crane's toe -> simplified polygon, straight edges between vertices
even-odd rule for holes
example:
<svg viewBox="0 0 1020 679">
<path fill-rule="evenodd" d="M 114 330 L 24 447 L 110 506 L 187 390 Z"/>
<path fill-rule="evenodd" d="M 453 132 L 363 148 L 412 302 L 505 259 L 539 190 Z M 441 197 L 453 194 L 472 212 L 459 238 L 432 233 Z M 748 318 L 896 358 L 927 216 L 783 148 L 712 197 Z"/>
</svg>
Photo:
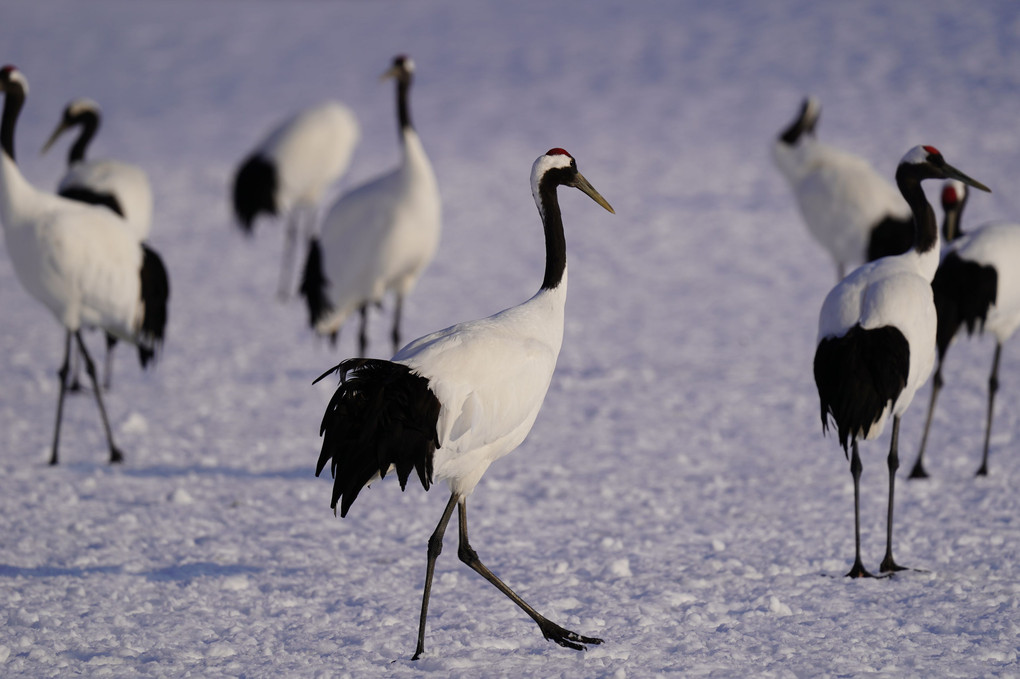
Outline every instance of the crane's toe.
<svg viewBox="0 0 1020 679">
<path fill-rule="evenodd" d="M 544 637 L 549 640 L 554 642 L 561 646 L 577 650 L 587 650 L 587 645 L 595 645 L 602 644 L 603 640 L 599 638 L 584 636 L 572 631 L 566 629 L 546 620 L 544 624 L 540 623 L 540 627 Z"/>
</svg>

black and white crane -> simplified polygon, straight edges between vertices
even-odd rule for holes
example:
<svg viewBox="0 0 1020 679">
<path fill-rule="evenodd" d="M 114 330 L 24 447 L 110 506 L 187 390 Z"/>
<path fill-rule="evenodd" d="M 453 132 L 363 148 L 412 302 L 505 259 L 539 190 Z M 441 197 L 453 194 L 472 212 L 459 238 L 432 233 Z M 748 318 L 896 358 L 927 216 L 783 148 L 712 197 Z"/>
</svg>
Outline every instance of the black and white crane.
<svg viewBox="0 0 1020 679">
<path fill-rule="evenodd" d="M 7 251 L 19 281 L 30 295 L 46 307 L 66 329 L 64 361 L 59 371 L 60 386 L 50 464 L 57 464 L 63 402 L 67 387 L 68 366 L 72 337 L 78 346 L 91 379 L 109 447 L 111 463 L 123 461 L 123 455 L 115 445 L 92 361 L 80 334 L 83 327 L 96 327 L 137 345 L 143 368 L 153 361 L 161 347 L 165 329 L 169 283 L 161 258 L 154 250 L 139 242 L 124 220 L 106 208 L 94 206 L 38 190 L 27 181 L 16 165 L 14 139 L 16 124 L 28 92 L 27 78 L 12 65 L 0 68 L 0 91 L 5 95 L 0 130 L 0 213 Z"/>
<path fill-rule="evenodd" d="M 395 469 L 402 490 L 413 470 L 427 491 L 434 481 L 446 480 L 452 493 L 428 545 L 427 569 L 414 660 L 423 653 L 426 621 L 435 562 L 442 549 L 443 535 L 455 509 L 459 520 L 459 558 L 517 604 L 537 623 L 546 639 L 579 651 L 602 640 L 566 630 L 538 613 L 486 567 L 469 544 L 466 511 L 467 499 L 491 463 L 517 449 L 530 431 L 547 393 L 562 342 L 567 281 L 566 246 L 556 187 L 577 187 L 610 212 L 614 211 L 578 171 L 573 157 L 558 147 L 536 159 L 531 172 L 532 191 L 544 225 L 546 252 L 545 274 L 540 290 L 528 301 L 487 318 L 462 323 L 412 341 L 390 360 L 348 358 L 319 378 L 338 372 L 341 381 L 325 412 L 320 431 L 323 441 L 316 475 L 329 463 L 334 480 L 332 507 L 344 516 L 362 488 Z"/>
<path fill-rule="evenodd" d="M 114 159 L 86 159 L 88 149 L 101 124 L 101 110 L 96 102 L 85 97 L 70 101 L 62 113 L 60 121 L 43 148 L 44 154 L 65 131 L 80 128 L 77 138 L 70 148 L 68 156 L 68 168 L 58 185 L 58 195 L 92 204 L 106 206 L 124 218 L 140 242 L 145 241 L 151 232 L 153 201 L 151 185 L 147 173 L 137 165 Z M 118 341 L 114 335 L 106 334 L 107 348 L 103 379 L 103 387 L 108 390 L 111 386 L 113 349 Z M 76 361 L 72 373 L 70 389 L 76 392 L 80 387 Z"/>
<path fill-rule="evenodd" d="M 917 146 L 908 151 L 898 165 L 895 181 L 911 209 L 915 226 L 914 246 L 902 255 L 888 256 L 866 264 L 853 271 L 830 291 L 821 308 L 814 372 L 819 397 L 823 433 L 832 417 L 845 454 L 850 443 L 850 465 L 854 486 L 855 532 L 855 560 L 848 577 L 873 577 L 863 566 L 860 550 L 859 485 L 862 468 L 858 450 L 858 438 L 873 439 L 881 434 L 888 418 L 892 416 L 892 436 L 887 461 L 889 477 L 886 554 L 879 568 L 882 573 L 904 570 L 893 559 L 892 538 L 895 474 L 899 466 L 898 437 L 900 421 L 918 388 L 926 381 L 934 365 L 937 321 L 931 286 L 940 259 L 939 234 L 934 215 L 921 187 L 922 179 L 955 178 L 987 192 L 988 188 L 949 165 L 934 146 Z"/>
<path fill-rule="evenodd" d="M 774 161 L 793 191 L 802 216 L 811 234 L 829 253 L 836 264 L 838 281 L 843 278 L 847 268 L 888 255 L 900 254 L 912 247 L 913 231 L 910 209 L 898 191 L 862 157 L 819 142 L 814 134 L 821 108 L 817 97 L 808 97 L 803 102 L 798 116 L 778 137 L 773 148 Z"/>
<path fill-rule="evenodd" d="M 58 185 L 58 194 L 68 198 L 108 207 L 125 219 L 135 233 L 139 242 L 146 240 L 150 234 L 153 210 L 153 198 L 150 180 L 146 172 L 137 165 L 114 159 L 86 159 L 88 149 L 101 124 L 101 110 L 96 102 L 85 97 L 69 101 L 57 126 L 43 147 L 44 154 L 65 131 L 80 128 L 78 136 L 68 152 L 68 169 Z"/>
<path fill-rule="evenodd" d="M 280 299 L 287 299 L 291 293 L 293 264 L 297 236 L 305 222 L 306 237 L 313 232 L 319 204 L 325 191 L 344 174 L 360 135 L 360 128 L 354 114 L 348 107 L 337 101 L 327 101 L 298 112 L 273 128 L 240 165 L 235 175 L 232 190 L 233 207 L 242 230 L 248 234 L 253 233 L 256 218 L 261 214 L 286 218 L 285 238 L 278 292 Z"/>
<path fill-rule="evenodd" d="M 402 161 L 396 169 L 348 192 L 334 203 L 323 220 L 320 236 L 311 242 L 300 288 L 308 307 L 310 324 L 317 333 L 336 339 L 342 324 L 354 312 L 360 312 L 359 355 L 365 356 L 368 342 L 367 325 L 369 306 L 380 304 L 386 294 L 393 291 L 395 299 L 391 336 L 394 353 L 401 345 L 400 325 L 404 301 L 433 257 L 439 242 L 441 223 L 441 203 L 435 175 L 420 139 L 411 121 L 409 95 L 415 71 L 413 59 L 403 55 L 395 58 L 383 77 L 396 80 L 398 129 L 402 150 Z"/>
<path fill-rule="evenodd" d="M 1002 346 L 1020 326 L 1020 224 L 1000 222 L 988 223 L 964 234 L 959 226 L 968 195 L 966 184 L 950 179 L 944 185 L 941 197 L 944 214 L 943 234 L 949 245 L 932 283 L 938 318 L 937 345 L 938 355 L 928 410 L 917 459 L 910 474 L 910 478 L 924 478 L 928 476 L 923 460 L 938 395 L 943 385 L 942 368 L 946 352 L 961 328 L 966 325 L 968 335 L 987 330 L 996 338 L 996 345 L 988 385 L 988 400 L 982 462 L 976 474 L 980 476 L 987 475 L 989 448 L 995 396 L 999 386 L 998 373 Z"/>
</svg>

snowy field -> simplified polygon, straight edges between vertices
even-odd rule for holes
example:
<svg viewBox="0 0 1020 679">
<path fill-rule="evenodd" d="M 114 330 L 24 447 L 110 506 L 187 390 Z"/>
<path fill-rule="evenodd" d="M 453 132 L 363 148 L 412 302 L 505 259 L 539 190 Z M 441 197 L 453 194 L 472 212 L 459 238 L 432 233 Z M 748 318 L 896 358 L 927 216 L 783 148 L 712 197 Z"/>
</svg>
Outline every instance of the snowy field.
<svg viewBox="0 0 1020 679">
<path fill-rule="evenodd" d="M 846 580 L 853 555 L 852 483 L 835 437 L 823 438 L 811 368 L 818 310 L 833 280 L 833 266 L 801 224 L 792 196 L 770 160 L 771 142 L 809 92 L 822 99 L 821 139 L 864 155 L 889 175 L 909 146 L 929 143 L 995 193 L 971 198 L 965 223 L 1020 218 L 1020 7 L 1013 0 L 822 3 L 811 0 L 709 2 L 380 1 L 320 2 L 2 0 L 0 4 L 0 62 L 18 65 L 32 85 L 16 138 L 22 170 L 37 186 L 54 187 L 63 170 L 67 140 L 44 157 L 38 152 L 70 97 L 96 98 L 106 114 L 92 157 L 116 156 L 147 167 L 157 191 L 152 245 L 164 255 L 173 283 L 168 337 L 158 370 L 142 374 L 132 351 L 121 349 L 107 406 L 127 463 L 111 469 L 92 398 L 77 395 L 67 403 L 61 466 L 48 467 L 63 330 L 19 286 L 6 253 L 0 260 L 0 677 L 460 677 L 831 676 L 950 677 L 1017 676 L 1020 629 L 1020 346 L 1005 349 L 989 478 L 977 479 L 992 338 L 959 341 L 950 352 L 929 452 L 930 481 L 908 483 L 929 391 L 924 386 L 903 421 L 896 529 L 897 559 L 917 569 L 882 580 Z M 298 107 L 335 96 L 356 110 L 364 136 L 339 191 L 391 167 L 398 159 L 392 85 L 378 79 L 396 53 L 411 54 L 418 68 L 411 109 L 444 194 L 444 228 L 439 253 L 406 306 L 407 338 L 516 304 L 535 292 L 542 278 L 542 233 L 527 181 L 533 159 L 562 145 L 618 213 L 612 216 L 575 191 L 562 194 L 572 276 L 564 348 L 543 411 L 525 445 L 490 469 L 471 499 L 473 545 L 491 568 L 552 620 L 606 642 L 582 654 L 550 644 L 522 612 L 457 560 L 453 530 L 437 570 L 424 657 L 412 663 L 428 539 L 447 499 L 445 488 L 400 490 L 392 478 L 362 493 L 345 520 L 332 517 L 329 479 L 314 478 L 319 422 L 333 385 L 310 382 L 356 348 L 349 328 L 335 350 L 311 336 L 302 306 L 275 301 L 282 229 L 266 221 L 246 240 L 233 225 L 227 198 L 234 167 L 269 127 Z M 884 550 L 887 434 L 863 445 L 862 522 L 865 564 L 875 570 Z M 387 356 L 384 317 L 375 315 L 373 355 Z"/>
</svg>

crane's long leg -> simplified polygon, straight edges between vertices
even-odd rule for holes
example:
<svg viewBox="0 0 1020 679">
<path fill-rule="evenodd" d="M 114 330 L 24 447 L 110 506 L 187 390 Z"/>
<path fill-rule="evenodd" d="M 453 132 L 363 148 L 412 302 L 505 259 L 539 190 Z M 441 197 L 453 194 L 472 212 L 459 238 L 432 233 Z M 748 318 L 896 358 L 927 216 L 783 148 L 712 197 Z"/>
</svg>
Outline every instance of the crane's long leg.
<svg viewBox="0 0 1020 679">
<path fill-rule="evenodd" d="M 403 303 L 403 295 L 398 292 L 395 299 L 394 317 L 391 336 L 393 345 L 393 353 L 396 354 L 401 347 L 400 340 L 400 327 Z"/>
<path fill-rule="evenodd" d="M 360 312 L 361 322 L 359 334 L 359 357 L 367 357 L 368 333 L 367 329 L 368 323 L 368 304 L 366 303 L 360 307 Z"/>
<path fill-rule="evenodd" d="M 113 357 L 113 350 L 118 342 L 117 338 L 110 334 L 106 334 L 106 353 L 104 369 L 103 386 L 104 390 L 108 391 L 111 389 L 112 381 Z"/>
<path fill-rule="evenodd" d="M 488 569 L 480 560 L 476 552 L 471 548 L 468 539 L 466 512 L 466 500 L 462 498 L 458 503 L 459 529 L 459 542 L 458 555 L 461 560 L 502 592 L 522 609 L 537 623 L 546 639 L 565 647 L 577 650 L 585 650 L 585 644 L 600 644 L 604 641 L 599 638 L 587 637 L 566 629 L 550 621 L 536 611 Z"/>
<path fill-rule="evenodd" d="M 297 235 L 299 228 L 299 221 L 300 206 L 291 209 L 286 221 L 284 246 L 281 263 L 281 268 L 277 296 L 280 301 L 285 301 L 289 299 L 291 294 L 293 264 Z"/>
<path fill-rule="evenodd" d="M 110 451 L 110 464 L 123 462 L 123 456 L 121 452 L 114 444 L 112 433 L 102 399 L 100 386 L 98 382 L 95 366 L 90 356 L 80 335 L 80 331 L 75 331 L 74 336 L 78 345 L 81 355 L 85 362 L 87 372 L 92 382 L 103 425 L 107 438 Z"/>
<path fill-rule="evenodd" d="M 988 404 L 986 423 L 986 430 L 982 462 L 980 467 L 976 473 L 979 476 L 986 476 L 988 472 L 988 460 L 990 441 L 990 436 L 993 417 L 993 413 L 994 399 L 999 385 L 997 376 L 1002 346 L 1001 343 L 997 343 L 993 361 L 992 370 L 989 379 Z"/>
<path fill-rule="evenodd" d="M 925 424 L 917 458 L 909 476 L 910 479 L 928 478 L 928 474 L 925 469 L 923 464 L 923 460 L 931 424 L 937 400 L 938 395 L 943 385 L 942 372 L 941 374 L 942 360 L 940 356 L 933 379 L 931 395 Z"/>
<path fill-rule="evenodd" d="M 62 419 L 62 412 L 64 399 L 68 386 L 67 377 L 68 379 L 71 349 L 71 331 L 66 332 L 64 360 L 58 372 L 58 377 L 60 382 L 55 424 L 50 463 L 50 465 L 58 465 L 58 454 L 59 438 Z"/>
<path fill-rule="evenodd" d="M 70 370 L 70 382 L 67 388 L 68 391 L 76 393 L 81 390 L 81 383 L 79 378 L 80 368 L 80 362 L 77 350 L 72 350 L 72 353 L 69 366 Z"/>
<path fill-rule="evenodd" d="M 859 483 L 862 469 L 857 442 L 855 438 L 852 443 L 851 462 L 850 469 L 852 474 L 854 486 L 854 515 L 855 537 L 855 560 L 851 569 L 845 576 L 854 578 L 867 577 L 875 577 L 863 565 L 861 554 L 860 525 L 860 512 L 859 508 L 860 500 Z"/>
<path fill-rule="evenodd" d="M 426 621 L 432 583 L 436 561 L 442 550 L 444 534 L 457 503 L 457 495 L 452 495 L 436 528 L 428 542 L 428 560 L 419 625 L 416 650 L 412 660 L 417 660 L 424 651 L 424 638 Z"/>
<path fill-rule="evenodd" d="M 905 570 L 905 568 L 895 563 L 892 552 L 893 517 L 894 501 L 895 475 L 899 467 L 898 448 L 898 437 L 900 422 L 900 416 L 894 416 L 890 448 L 887 461 L 889 473 L 889 489 L 887 523 L 887 547 L 885 556 L 880 566 L 880 572 L 884 573 Z"/>
</svg>

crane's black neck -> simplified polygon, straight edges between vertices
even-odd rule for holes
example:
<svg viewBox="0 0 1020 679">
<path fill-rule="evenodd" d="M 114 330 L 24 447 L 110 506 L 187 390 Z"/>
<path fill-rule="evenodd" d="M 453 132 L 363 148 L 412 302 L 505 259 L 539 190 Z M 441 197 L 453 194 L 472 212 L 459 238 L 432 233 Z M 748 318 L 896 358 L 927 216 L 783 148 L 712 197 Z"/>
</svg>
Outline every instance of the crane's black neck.
<svg viewBox="0 0 1020 679">
<path fill-rule="evenodd" d="M 897 169 L 896 178 L 898 188 L 910 207 L 913 215 L 914 229 L 914 250 L 922 254 L 938 246 L 938 229 L 933 209 L 928 202 L 921 187 L 921 181 L 932 176 L 921 171 L 920 166 L 908 165 L 902 165 Z"/>
<path fill-rule="evenodd" d="M 567 169 L 555 169 L 546 172 L 539 182 L 539 198 L 544 228 L 546 249 L 546 262 L 542 290 L 550 290 L 556 288 L 562 282 L 566 267 L 566 245 L 563 224 L 557 194 L 557 187 L 566 183 L 572 173 Z"/>
<path fill-rule="evenodd" d="M 22 88 L 16 85 L 8 85 L 5 94 L 3 113 L 0 119 L 0 147 L 11 159 L 15 161 L 14 134 L 17 120 L 25 100 L 25 94 Z"/>
<path fill-rule="evenodd" d="M 780 134 L 780 140 L 784 143 L 791 146 L 797 143 L 803 134 L 813 132 L 814 126 L 808 115 L 810 103 L 806 98 L 802 105 L 800 113 L 795 121 Z"/>
<path fill-rule="evenodd" d="M 962 236 L 963 234 L 960 227 L 963 204 L 958 204 L 944 211 L 943 232 L 943 236 L 948 243 Z"/>
<path fill-rule="evenodd" d="M 407 129 L 413 129 L 410 112 L 409 93 L 412 76 L 409 72 L 397 76 L 397 101 L 398 123 L 398 133 L 402 134 Z"/>
<path fill-rule="evenodd" d="M 75 123 L 81 126 L 81 131 L 77 139 L 70 149 L 68 157 L 68 165 L 84 160 L 88 146 L 98 130 L 100 122 L 98 114 L 93 111 L 87 111 L 76 116 Z"/>
</svg>

